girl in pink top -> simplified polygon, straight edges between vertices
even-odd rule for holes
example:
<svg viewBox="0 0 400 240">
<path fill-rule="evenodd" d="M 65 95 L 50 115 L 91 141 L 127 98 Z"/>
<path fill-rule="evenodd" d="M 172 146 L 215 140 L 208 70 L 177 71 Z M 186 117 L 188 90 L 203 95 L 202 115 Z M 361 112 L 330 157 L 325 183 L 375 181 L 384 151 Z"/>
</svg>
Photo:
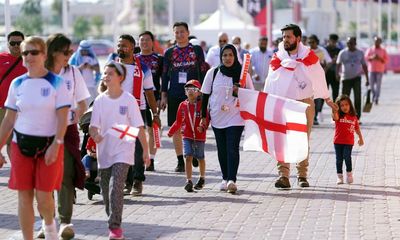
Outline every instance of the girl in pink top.
<svg viewBox="0 0 400 240">
<path fill-rule="evenodd" d="M 337 184 L 343 184 L 343 159 L 346 165 L 347 179 L 347 183 L 353 183 L 351 154 L 354 143 L 354 131 L 359 137 L 358 143 L 361 147 L 364 143 L 363 137 L 361 133 L 357 116 L 356 112 L 350 98 L 346 95 L 340 95 L 336 101 L 336 103 L 339 107 L 338 111 L 333 110 L 332 117 L 335 122 L 335 127 L 334 144 L 336 156 L 337 182 Z"/>
</svg>

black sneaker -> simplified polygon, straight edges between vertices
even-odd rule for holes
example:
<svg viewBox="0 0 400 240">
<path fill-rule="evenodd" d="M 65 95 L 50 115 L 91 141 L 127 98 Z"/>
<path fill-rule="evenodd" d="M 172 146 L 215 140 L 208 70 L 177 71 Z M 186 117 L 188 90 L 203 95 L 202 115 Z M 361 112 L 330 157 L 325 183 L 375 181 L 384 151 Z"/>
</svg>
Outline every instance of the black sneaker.
<svg viewBox="0 0 400 240">
<path fill-rule="evenodd" d="M 124 193 L 124 195 L 129 195 L 130 194 L 132 189 L 132 185 L 130 185 L 126 184 L 123 191 Z"/>
<path fill-rule="evenodd" d="M 275 183 L 275 187 L 279 189 L 287 189 L 291 188 L 291 186 L 288 178 L 283 176 L 279 178 Z"/>
<path fill-rule="evenodd" d="M 178 164 L 175 169 L 175 172 L 185 172 L 185 166 L 181 164 Z"/>
<path fill-rule="evenodd" d="M 193 157 L 192 162 L 192 166 L 194 167 L 198 167 L 199 165 L 198 159 Z"/>
<path fill-rule="evenodd" d="M 134 185 L 133 183 L 133 188 L 131 192 L 131 195 L 134 196 L 142 196 L 143 188 L 143 182 L 139 180 L 135 180 Z"/>
<path fill-rule="evenodd" d="M 146 171 L 155 171 L 154 164 L 154 159 L 151 159 L 151 163 L 150 164 L 146 169 Z"/>
<path fill-rule="evenodd" d="M 194 187 L 194 189 L 199 190 L 200 190 L 204 187 L 205 183 L 204 177 L 203 179 L 201 176 Z"/>
<path fill-rule="evenodd" d="M 193 184 L 191 180 L 188 180 L 184 188 L 187 192 L 193 192 L 194 191 L 193 188 Z"/>
<path fill-rule="evenodd" d="M 309 187 L 309 182 L 308 184 L 307 178 L 303 177 L 298 177 L 298 186 L 301 187 Z"/>
</svg>

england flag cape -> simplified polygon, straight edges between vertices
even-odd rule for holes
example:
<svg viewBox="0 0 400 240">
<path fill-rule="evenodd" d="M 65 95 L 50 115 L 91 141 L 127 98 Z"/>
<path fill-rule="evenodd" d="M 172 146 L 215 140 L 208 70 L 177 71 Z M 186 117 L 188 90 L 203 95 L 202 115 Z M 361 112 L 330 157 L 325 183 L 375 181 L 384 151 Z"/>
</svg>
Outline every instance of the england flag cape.
<svg viewBox="0 0 400 240">
<path fill-rule="evenodd" d="M 300 42 L 298 46 L 298 52 L 295 59 L 292 59 L 284 48 L 282 41 L 278 46 L 278 50 L 274 55 L 270 62 L 270 67 L 268 76 L 265 83 L 264 92 L 292 99 L 300 100 L 311 97 L 316 98 L 329 98 L 329 93 L 326 82 L 324 71 L 319 62 L 318 58 L 314 52 Z"/>
</svg>

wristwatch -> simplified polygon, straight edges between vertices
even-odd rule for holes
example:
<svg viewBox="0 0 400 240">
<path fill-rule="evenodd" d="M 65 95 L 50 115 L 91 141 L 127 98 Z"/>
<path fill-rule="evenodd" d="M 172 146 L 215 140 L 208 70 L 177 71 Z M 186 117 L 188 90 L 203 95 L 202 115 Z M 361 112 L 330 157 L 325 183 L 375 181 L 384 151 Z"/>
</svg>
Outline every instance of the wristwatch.
<svg viewBox="0 0 400 240">
<path fill-rule="evenodd" d="M 64 140 L 62 139 L 56 139 L 56 143 L 60 145 L 64 144 Z"/>
</svg>

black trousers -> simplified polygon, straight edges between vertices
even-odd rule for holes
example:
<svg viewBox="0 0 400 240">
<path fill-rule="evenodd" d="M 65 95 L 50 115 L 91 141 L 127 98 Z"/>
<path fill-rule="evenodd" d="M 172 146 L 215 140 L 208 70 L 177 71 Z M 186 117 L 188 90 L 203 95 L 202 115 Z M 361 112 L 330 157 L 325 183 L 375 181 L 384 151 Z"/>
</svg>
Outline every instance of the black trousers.
<svg viewBox="0 0 400 240">
<path fill-rule="evenodd" d="M 350 96 L 351 92 L 352 89 L 354 94 L 354 99 L 353 103 L 357 114 L 358 119 L 362 118 L 361 117 L 361 76 L 358 76 L 358 77 L 350 79 L 346 79 L 342 81 L 342 94 L 346 94 L 346 95 Z"/>
</svg>

